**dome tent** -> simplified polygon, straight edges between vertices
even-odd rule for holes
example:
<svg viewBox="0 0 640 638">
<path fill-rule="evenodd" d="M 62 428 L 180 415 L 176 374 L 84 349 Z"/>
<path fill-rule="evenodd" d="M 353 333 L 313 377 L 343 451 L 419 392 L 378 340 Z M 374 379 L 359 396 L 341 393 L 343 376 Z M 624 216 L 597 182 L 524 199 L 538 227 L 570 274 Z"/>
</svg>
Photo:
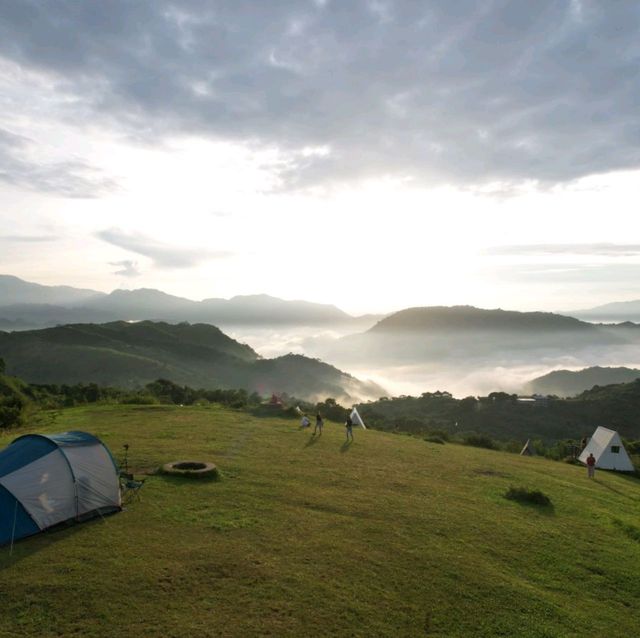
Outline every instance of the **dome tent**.
<svg viewBox="0 0 640 638">
<path fill-rule="evenodd" d="M 0 545 L 43 531 L 59 523 L 71 520 L 79 521 L 120 510 L 121 506 L 118 473 L 115 463 L 108 449 L 98 438 L 85 432 L 72 431 L 52 435 L 30 434 L 16 438 L 10 445 L 0 452 Z"/>
</svg>

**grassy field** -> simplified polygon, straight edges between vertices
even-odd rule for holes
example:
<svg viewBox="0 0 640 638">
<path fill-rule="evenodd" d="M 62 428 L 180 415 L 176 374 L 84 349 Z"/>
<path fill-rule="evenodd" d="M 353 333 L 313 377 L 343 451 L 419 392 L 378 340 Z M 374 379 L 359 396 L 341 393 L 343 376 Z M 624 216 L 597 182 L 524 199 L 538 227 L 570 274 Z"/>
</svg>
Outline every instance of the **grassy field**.
<svg viewBox="0 0 640 638">
<path fill-rule="evenodd" d="M 213 460 L 225 474 L 219 482 L 193 482 L 155 475 L 148 477 L 139 500 L 117 515 L 21 541 L 10 556 L 8 547 L 0 548 L 0 636 L 165 637 L 228 636 L 496 636 L 545 637 L 558 636 L 631 637 L 640 634 L 640 481 L 599 471 L 592 482 L 581 467 L 454 445 L 440 445 L 398 435 L 356 430 L 354 444 L 345 447 L 343 427 L 329 423 L 319 441 L 297 428 L 297 422 L 268 418 L 260 419 L 214 407 L 121 407 L 76 408 L 48 414 L 30 428 L 3 434 L 0 444 L 28 431 L 87 430 L 100 436 L 118 457 L 124 443 L 130 444 L 130 461 L 139 473 L 178 459 Z M 503 495 L 511 485 L 540 489 L 552 499 L 552 507 L 542 508 L 506 500 Z"/>
</svg>

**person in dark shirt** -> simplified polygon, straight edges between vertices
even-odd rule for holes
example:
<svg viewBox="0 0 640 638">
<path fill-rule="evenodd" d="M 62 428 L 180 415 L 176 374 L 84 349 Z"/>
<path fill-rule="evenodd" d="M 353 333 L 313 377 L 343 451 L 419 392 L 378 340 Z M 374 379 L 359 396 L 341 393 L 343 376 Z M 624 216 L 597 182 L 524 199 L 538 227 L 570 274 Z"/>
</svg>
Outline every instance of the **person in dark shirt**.
<svg viewBox="0 0 640 638">
<path fill-rule="evenodd" d="M 350 415 L 348 415 L 345 423 L 346 431 L 346 438 L 347 442 L 348 442 L 350 438 L 352 442 L 354 440 L 353 435 L 353 422 Z"/>
<path fill-rule="evenodd" d="M 313 434 L 315 435 L 316 433 L 320 436 L 322 434 L 323 426 L 323 420 L 321 415 L 319 411 L 318 411 L 316 415 L 316 423 Z"/>
<path fill-rule="evenodd" d="M 595 472 L 595 468 L 596 460 L 593 454 L 591 452 L 590 454 L 587 458 L 586 462 L 588 471 L 588 477 L 590 478 L 594 478 Z"/>
</svg>

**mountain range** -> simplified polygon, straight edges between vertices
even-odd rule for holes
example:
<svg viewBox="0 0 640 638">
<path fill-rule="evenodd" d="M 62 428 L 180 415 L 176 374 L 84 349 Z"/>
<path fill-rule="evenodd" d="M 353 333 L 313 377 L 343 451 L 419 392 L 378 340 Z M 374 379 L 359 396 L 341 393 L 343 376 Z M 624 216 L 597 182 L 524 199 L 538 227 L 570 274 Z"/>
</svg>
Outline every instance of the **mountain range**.
<svg viewBox="0 0 640 638">
<path fill-rule="evenodd" d="M 335 306 L 304 301 L 284 300 L 267 295 L 236 296 L 230 299 L 213 298 L 196 301 L 171 295 L 155 289 L 115 290 L 109 294 L 64 286 L 45 286 L 28 282 L 9 275 L 0 275 L 0 330 L 21 330 L 48 327 L 69 323 L 153 320 L 172 322 L 201 322 L 224 326 L 252 325 L 267 326 L 292 325 L 310 326 L 317 325 L 351 325 L 355 330 L 371 326 L 381 316 L 371 315 L 353 317 Z"/>
<path fill-rule="evenodd" d="M 348 403 L 357 399 L 379 397 L 385 391 L 375 384 L 363 382 L 323 362 L 299 355 L 288 355 L 272 359 L 263 359 L 247 345 L 235 341 L 213 326 L 206 324 L 173 324 L 147 321 L 129 323 L 120 321 L 106 324 L 74 324 L 34 331 L 0 332 L 0 356 L 5 360 L 7 373 L 35 384 L 60 384 L 93 383 L 129 388 L 139 387 L 158 378 L 165 378 L 179 384 L 205 388 L 243 388 L 265 395 L 284 392 L 302 399 L 313 400 L 332 397 Z"/>
</svg>

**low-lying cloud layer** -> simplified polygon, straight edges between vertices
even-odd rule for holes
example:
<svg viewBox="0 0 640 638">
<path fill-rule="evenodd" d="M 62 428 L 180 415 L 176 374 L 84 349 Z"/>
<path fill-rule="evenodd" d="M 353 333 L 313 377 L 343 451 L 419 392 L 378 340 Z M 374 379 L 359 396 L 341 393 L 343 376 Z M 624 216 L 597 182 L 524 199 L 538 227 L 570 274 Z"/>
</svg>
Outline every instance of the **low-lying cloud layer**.
<svg viewBox="0 0 640 638">
<path fill-rule="evenodd" d="M 95 2 L 51 1 L 0 4 L 0 58 L 48 76 L 53 91 L 65 96 L 62 108 L 68 121 L 97 122 L 150 141 L 185 132 L 281 150 L 289 155 L 280 172 L 286 187 L 384 175 L 461 183 L 539 181 L 559 182 L 594 173 L 637 167 L 640 163 L 640 130 L 637 118 L 640 89 L 638 60 L 640 5 L 630 2 L 527 0 L 401 2 L 389 0 L 347 2 L 285 0 L 277 2 L 189 0 L 178 4 L 165 0 Z M 96 181 L 80 163 L 34 167 L 20 155 L 22 141 L 8 134 L 0 148 L 4 180 L 30 184 L 35 188 L 81 197 L 96 190 Z"/>
</svg>

